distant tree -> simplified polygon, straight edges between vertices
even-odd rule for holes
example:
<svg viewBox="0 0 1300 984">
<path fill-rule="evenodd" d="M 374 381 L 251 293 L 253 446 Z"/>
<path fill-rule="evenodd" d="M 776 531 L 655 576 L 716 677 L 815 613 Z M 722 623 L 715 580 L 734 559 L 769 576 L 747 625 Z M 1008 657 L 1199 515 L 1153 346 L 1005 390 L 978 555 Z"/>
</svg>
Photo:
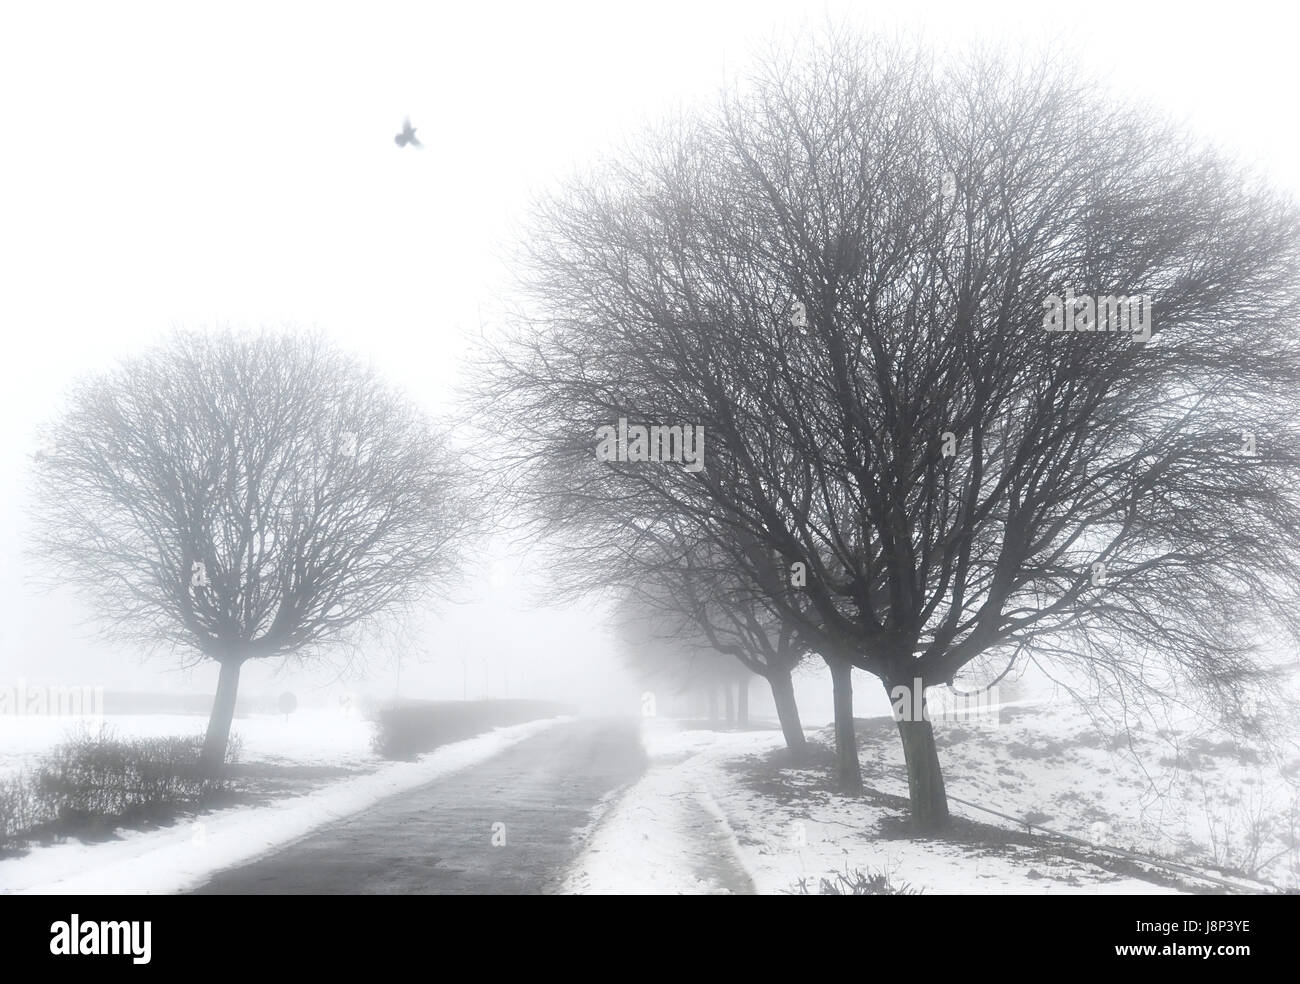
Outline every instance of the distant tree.
<svg viewBox="0 0 1300 984">
<path fill-rule="evenodd" d="M 726 555 L 699 543 L 686 549 L 676 568 L 662 571 L 662 584 L 673 601 L 675 617 L 690 623 L 716 651 L 736 659 L 747 671 L 762 678 L 768 685 L 786 745 L 792 761 L 802 761 L 807 753 L 807 744 L 794 692 L 793 673 L 809 654 L 794 620 L 778 617 L 768 595 L 750 590 L 749 586 L 735 577 L 734 568 L 726 562 Z M 765 585 L 766 590 L 778 593 L 781 589 L 775 569 L 772 584 Z M 742 700 L 747 703 L 748 679 L 743 683 Z"/>
<path fill-rule="evenodd" d="M 641 666 L 652 668 L 656 662 L 679 666 L 685 658 L 689 666 L 735 660 L 746 673 L 761 677 L 768 683 L 788 751 L 796 762 L 806 755 L 806 742 L 793 689 L 793 673 L 808 652 L 801 644 L 794 622 L 777 618 L 770 607 L 743 585 L 736 584 L 726 554 L 704 549 L 701 544 L 679 541 L 641 558 L 639 578 L 624 589 L 618 611 L 621 624 L 639 626 L 641 631 L 627 644 Z M 747 706 L 748 677 L 743 675 L 739 697 L 741 714 Z M 600 567 L 599 579 L 607 585 L 616 575 L 609 565 Z M 573 585 L 579 582 L 568 576 L 565 583 Z M 638 642 L 646 650 L 636 654 Z"/>
<path fill-rule="evenodd" d="M 211 773 L 223 767 L 241 668 L 247 661 L 305 657 L 356 639 L 377 619 L 444 592 L 459 565 L 461 549 L 476 520 L 458 462 L 421 412 L 372 373 L 315 335 L 221 332 L 210 334 L 178 333 L 168 343 L 76 384 L 67 408 L 46 431 L 37 471 L 35 546 L 57 583 L 69 584 L 90 599 L 106 635 L 177 654 L 189 664 L 212 660 L 220 674 L 200 764 Z"/>
<path fill-rule="evenodd" d="M 525 391 L 501 375 L 509 355 L 489 348 L 471 404 L 492 457 L 488 481 L 498 492 L 494 498 L 501 521 L 515 525 L 524 539 L 548 554 L 551 578 L 545 595 L 558 604 L 601 594 L 611 599 L 627 655 L 638 671 L 680 682 L 724 679 L 731 673 L 716 668 L 717 656 L 730 657 L 767 682 L 792 760 L 806 755 L 806 741 L 795 697 L 792 674 L 810 652 L 795 622 L 779 619 L 775 595 L 796 606 L 801 601 L 766 547 L 743 529 L 697 523 L 673 510 L 665 510 L 652 490 L 643 494 L 623 475 L 594 460 L 589 435 L 553 434 L 548 439 L 493 441 L 494 435 L 517 439 L 519 418 L 526 416 L 545 428 L 545 421 L 565 418 L 568 408 L 547 407 L 544 396 L 523 414 L 514 401 Z M 754 583 L 737 574 L 737 564 L 749 567 Z M 575 442 L 556 454 L 552 439 Z M 747 680 L 739 700 L 747 705 Z"/>
<path fill-rule="evenodd" d="M 639 684 L 653 696 L 657 709 L 665 696 L 697 700 L 702 696 L 707 699 L 711 725 L 719 722 L 717 697 L 719 689 L 728 687 L 747 670 L 717 651 L 689 625 L 665 620 L 665 611 L 661 608 L 648 610 L 638 597 L 626 593 L 613 601 L 612 622 L 621 661 L 635 676 Z"/>
<path fill-rule="evenodd" d="M 1080 669 L 1117 701 L 1199 699 L 1231 714 L 1269 668 L 1256 643 L 1274 634 L 1295 641 L 1300 611 L 1300 398 L 1300 213 L 1292 203 L 1153 115 L 1118 104 L 1044 64 L 1013 65 L 983 55 L 943 68 L 924 54 L 845 37 L 780 53 L 712 110 L 681 119 L 542 201 L 526 246 L 531 304 L 502 353 L 493 399 L 534 493 L 575 514 L 634 496 L 641 520 L 627 528 L 626 542 L 672 517 L 710 547 L 750 538 L 762 551 L 734 550 L 732 576 L 796 627 L 803 643 L 829 661 L 835 681 L 841 786 L 855 788 L 850 668 L 876 676 L 888 696 L 949 683 L 975 659 L 1035 660 Z M 704 469 L 635 460 L 592 462 L 596 429 L 616 421 L 704 427 Z M 915 826 L 934 830 L 948 821 L 947 801 L 931 722 L 899 719 Z M 1047 331 L 1051 297 L 1145 297 L 1155 301 L 1150 330 Z M 797 595 L 764 589 L 765 556 L 803 565 L 807 582 Z"/>
</svg>

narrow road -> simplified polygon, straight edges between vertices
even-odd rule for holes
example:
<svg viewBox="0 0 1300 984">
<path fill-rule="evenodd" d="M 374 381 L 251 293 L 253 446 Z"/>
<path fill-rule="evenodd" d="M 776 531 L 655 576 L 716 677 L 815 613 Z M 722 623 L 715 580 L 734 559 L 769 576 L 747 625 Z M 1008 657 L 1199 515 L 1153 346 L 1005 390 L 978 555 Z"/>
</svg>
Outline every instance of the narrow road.
<svg viewBox="0 0 1300 984">
<path fill-rule="evenodd" d="M 197 891 L 208 894 L 526 894 L 552 892 L 579 848 L 574 833 L 587 824 L 591 808 L 608 792 L 631 783 L 643 773 L 646 764 L 635 721 L 582 720 L 560 724 L 511 747 L 482 764 L 390 798 L 354 816 L 323 827 L 302 840 L 260 860 L 222 872 Z"/>
</svg>

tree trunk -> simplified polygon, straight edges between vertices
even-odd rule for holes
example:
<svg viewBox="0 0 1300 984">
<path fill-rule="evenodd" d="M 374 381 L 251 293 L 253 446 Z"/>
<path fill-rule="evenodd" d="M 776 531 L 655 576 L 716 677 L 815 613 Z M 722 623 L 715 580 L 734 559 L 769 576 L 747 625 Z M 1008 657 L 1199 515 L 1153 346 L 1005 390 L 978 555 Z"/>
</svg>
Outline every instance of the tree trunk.
<svg viewBox="0 0 1300 984">
<path fill-rule="evenodd" d="M 748 702 L 750 682 L 749 676 L 744 676 L 737 681 L 737 724 L 741 727 L 748 727 Z"/>
<path fill-rule="evenodd" d="M 715 683 L 711 681 L 707 684 L 708 692 L 708 718 L 710 725 L 716 726 L 718 719 L 717 689 Z"/>
<path fill-rule="evenodd" d="M 221 661 L 217 689 L 210 716 L 204 744 L 199 761 L 199 767 L 202 774 L 212 778 L 220 777 L 224 769 L 227 744 L 234 714 L 242 660 L 229 658 Z"/>
<path fill-rule="evenodd" d="M 862 779 L 857 747 L 853 713 L 852 666 L 848 661 L 837 657 L 823 657 L 831 670 L 833 685 L 835 745 L 835 784 L 841 792 L 857 794 L 862 792 Z"/>
<path fill-rule="evenodd" d="M 932 726 L 924 713 L 925 704 L 922 690 L 919 720 L 914 703 L 915 695 L 909 697 L 909 709 L 913 712 L 903 716 L 897 723 L 903 747 L 908 776 L 912 828 L 919 833 L 934 833 L 948 825 L 949 813 L 944 783 Z M 904 684 L 910 694 L 915 683 Z"/>
<path fill-rule="evenodd" d="M 736 714 L 735 703 L 731 681 L 725 679 L 722 684 L 724 693 L 726 721 L 728 725 L 734 725 Z"/>
<path fill-rule="evenodd" d="M 807 751 L 807 743 L 801 724 L 790 672 L 774 671 L 768 678 L 776 710 L 785 741 L 793 761 L 798 762 L 805 760 Z"/>
</svg>

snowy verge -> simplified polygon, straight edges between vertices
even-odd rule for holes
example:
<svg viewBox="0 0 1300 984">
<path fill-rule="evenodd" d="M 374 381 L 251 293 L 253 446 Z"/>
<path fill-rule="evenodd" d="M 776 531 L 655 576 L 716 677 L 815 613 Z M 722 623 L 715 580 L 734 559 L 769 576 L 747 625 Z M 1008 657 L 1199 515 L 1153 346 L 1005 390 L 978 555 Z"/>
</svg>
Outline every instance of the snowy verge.
<svg viewBox="0 0 1300 984">
<path fill-rule="evenodd" d="M 680 730 L 671 722 L 657 719 L 645 721 L 641 735 L 650 763 L 645 775 L 607 808 L 564 882 L 564 892 L 590 894 L 819 893 L 823 878 L 834 882 L 836 873 L 885 875 L 894 889 L 935 894 L 1160 894 L 1178 891 L 1143 879 L 1119 874 L 1082 859 L 1059 856 L 1055 846 L 964 842 L 956 840 L 914 840 L 894 835 L 905 812 L 876 799 L 842 797 L 825 789 L 825 768 L 778 768 L 763 761 L 768 753 L 784 745 L 779 731 L 726 733 Z M 965 815 L 963 806 L 952 804 L 956 815 Z M 757 788 L 746 771 L 763 780 Z"/>
<path fill-rule="evenodd" d="M 1291 740 L 1252 744 L 1231 737 L 1212 721 L 1176 708 L 1159 720 L 1135 718 L 1124 727 L 1105 719 L 1102 707 L 1090 708 L 1067 698 L 1004 705 L 1001 713 L 975 721 L 942 720 L 935 723 L 936 741 L 949 795 L 1084 841 L 1165 859 L 1225 877 L 1247 891 L 1264 891 L 1268 886 L 1246 877 L 1247 873 L 1293 889 L 1300 888 L 1300 754 Z M 906 770 L 896 728 L 890 720 L 859 720 L 859 745 L 866 783 L 882 792 L 907 796 Z M 981 822 L 1003 826 L 1003 821 L 979 810 L 968 814 Z"/>
<path fill-rule="evenodd" d="M 572 718 L 564 716 L 504 727 L 434 750 L 415 761 L 383 764 L 371 773 L 340 780 L 321 789 L 264 806 L 228 808 L 206 813 L 195 821 L 149 831 L 119 831 L 120 839 L 99 843 L 68 842 L 34 849 L 22 857 L 0 861 L 0 892 L 24 894 L 175 894 L 199 886 L 216 872 L 254 859 L 299 839 L 326 823 L 352 815 L 383 799 L 481 763 L 513 745 Z"/>
<path fill-rule="evenodd" d="M 719 785 L 718 801 L 736 832 L 742 858 L 759 892 L 820 894 L 823 879 L 835 882 L 837 874 L 884 876 L 895 891 L 943 894 L 1168 894 L 1178 890 L 1138 878 L 1115 874 L 1095 864 L 1062 856 L 1048 843 L 1037 849 L 1014 844 L 999 845 L 891 836 L 885 832 L 903 821 L 905 811 L 865 799 L 815 794 L 782 803 L 725 779 Z M 956 817 L 966 813 L 960 805 L 950 804 Z"/>
<path fill-rule="evenodd" d="M 559 890 L 567 894 L 728 894 L 754 891 L 744 867 L 737 861 L 735 836 L 709 790 L 713 774 L 699 767 L 705 749 L 723 759 L 780 746 L 780 733 L 723 733 L 707 731 L 681 731 L 671 722 L 660 719 L 645 719 L 641 737 L 649 762 L 644 776 L 592 813 L 594 827 Z"/>
</svg>

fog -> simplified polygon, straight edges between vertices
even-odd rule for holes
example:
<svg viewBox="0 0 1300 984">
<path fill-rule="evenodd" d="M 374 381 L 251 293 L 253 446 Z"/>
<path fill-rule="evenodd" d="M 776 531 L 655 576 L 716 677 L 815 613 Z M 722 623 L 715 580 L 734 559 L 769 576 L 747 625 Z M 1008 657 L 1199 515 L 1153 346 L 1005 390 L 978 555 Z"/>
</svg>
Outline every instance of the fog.
<svg viewBox="0 0 1300 984">
<path fill-rule="evenodd" d="M 711 95 L 758 44 L 830 19 L 925 35 L 941 45 L 983 37 L 1000 46 L 1050 44 L 1063 60 L 1161 108 L 1265 169 L 1282 187 L 1300 187 L 1300 141 L 1294 129 L 1292 35 L 1277 22 L 1282 7 L 1235 5 L 1232 22 L 1189 14 L 1187 5 L 1096 4 L 1064 14 L 1043 4 L 916 3 L 902 16 L 870 4 L 691 1 L 640 6 L 605 4 L 371 4 L 366 6 L 222 4 L 201 15 L 169 4 L 40 4 L 5 10 L 0 40 L 0 320 L 6 344 L 0 400 L 0 678 L 40 684 L 211 693 L 216 669 L 189 672 L 97 640 L 77 600 L 64 592 L 41 594 L 31 582 L 23 502 L 38 424 L 59 409 L 61 394 L 76 377 L 146 348 L 173 327 L 292 325 L 318 328 L 382 372 L 435 414 L 453 410 L 469 338 L 494 327 L 511 293 L 507 257 L 532 193 L 600 154 L 644 123 Z M 304 699 L 349 688 L 376 695 L 553 697 L 633 708 L 637 689 L 620 671 L 601 609 L 548 609 L 534 603 L 547 571 L 524 572 L 515 547 L 488 543 L 458 602 L 422 619 L 412 639 L 339 679 L 340 667 L 249 667 L 243 693 L 298 692 Z M 392 138 L 408 114 L 426 149 L 399 151 Z M 825 720 L 829 696 L 821 685 L 809 689 L 806 719 Z"/>
</svg>

